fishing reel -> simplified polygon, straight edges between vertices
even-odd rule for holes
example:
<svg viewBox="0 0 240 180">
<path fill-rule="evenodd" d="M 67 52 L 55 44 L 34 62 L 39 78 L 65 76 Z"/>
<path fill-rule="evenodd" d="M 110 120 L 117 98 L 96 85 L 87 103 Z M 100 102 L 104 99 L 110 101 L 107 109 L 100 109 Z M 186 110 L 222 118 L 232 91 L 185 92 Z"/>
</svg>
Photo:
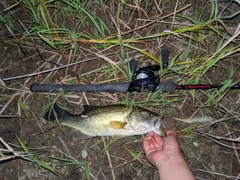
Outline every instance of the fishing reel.
<svg viewBox="0 0 240 180">
<path fill-rule="evenodd" d="M 160 66 L 158 65 L 150 65 L 146 67 L 142 68 L 140 68 L 136 71 L 137 62 L 134 60 L 133 59 L 130 63 L 130 68 L 135 71 L 131 71 L 133 72 L 132 82 L 130 83 L 129 90 L 130 92 L 135 91 L 141 92 L 142 91 L 156 91 L 160 83 L 160 78 L 157 72 L 158 71 L 160 70 Z"/>
<path fill-rule="evenodd" d="M 158 71 L 160 70 L 160 65 L 150 65 L 146 67 L 142 68 L 139 68 L 136 72 L 136 69 L 138 65 L 137 61 L 133 60 L 131 60 L 130 65 L 131 72 L 133 72 L 132 82 L 130 84 L 129 89 L 130 93 L 132 91 L 139 91 L 137 92 L 146 91 L 155 91 L 161 88 L 163 88 L 163 84 L 161 83 L 160 82 L 160 78 L 157 72 Z M 167 68 L 168 65 L 169 51 L 164 49 L 162 50 L 161 51 L 161 55 L 162 67 L 163 69 Z"/>
</svg>

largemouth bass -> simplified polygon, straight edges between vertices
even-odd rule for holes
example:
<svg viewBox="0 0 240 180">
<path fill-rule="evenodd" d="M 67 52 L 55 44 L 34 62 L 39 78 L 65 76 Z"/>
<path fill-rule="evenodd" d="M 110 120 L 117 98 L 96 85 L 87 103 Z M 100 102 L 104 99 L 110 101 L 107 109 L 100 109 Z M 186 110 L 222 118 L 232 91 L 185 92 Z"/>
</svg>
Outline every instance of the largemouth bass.
<svg viewBox="0 0 240 180">
<path fill-rule="evenodd" d="M 136 135 L 141 135 L 153 131 L 157 134 L 163 135 L 160 128 L 161 122 L 161 117 L 157 114 L 146 109 L 139 107 L 134 106 L 130 107 L 126 107 L 125 105 L 95 106 L 84 106 L 84 111 L 80 114 L 71 114 L 65 110 L 61 109 L 56 103 L 45 115 L 45 119 L 51 121 L 58 119 L 61 125 L 71 127 L 75 129 L 72 132 L 73 137 L 80 139 L 85 139 L 90 137 L 99 136 L 105 136 L 120 137 Z M 57 117 L 56 119 L 55 114 Z"/>
</svg>

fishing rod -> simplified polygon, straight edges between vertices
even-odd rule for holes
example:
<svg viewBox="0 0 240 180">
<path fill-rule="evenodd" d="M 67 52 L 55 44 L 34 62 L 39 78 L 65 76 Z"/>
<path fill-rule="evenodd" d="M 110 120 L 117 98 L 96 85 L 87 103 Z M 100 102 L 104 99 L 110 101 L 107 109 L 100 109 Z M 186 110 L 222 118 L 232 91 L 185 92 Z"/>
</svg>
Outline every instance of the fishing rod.
<svg viewBox="0 0 240 180">
<path fill-rule="evenodd" d="M 176 90 L 184 90 L 199 89 L 203 90 L 216 88 L 220 88 L 224 85 L 218 84 L 212 84 L 214 85 L 206 84 L 196 84 L 182 85 L 178 85 L 173 82 L 160 82 L 160 78 L 157 72 L 160 70 L 160 65 L 150 65 L 146 67 L 140 68 L 137 71 L 138 64 L 137 60 L 130 60 L 130 69 L 133 74 L 132 81 L 130 82 L 111 83 L 95 84 L 80 84 L 76 85 L 62 84 L 52 84 L 54 85 L 46 84 L 32 84 L 30 88 L 31 92 L 59 92 L 60 88 L 65 92 L 106 92 L 115 93 L 113 92 L 122 93 L 131 92 L 135 91 L 140 92 L 144 91 L 147 92 L 153 92 L 159 90 L 163 92 L 173 92 Z M 168 50 L 162 50 L 161 52 L 162 64 L 162 68 L 166 68 L 168 66 L 169 52 Z M 230 85 L 229 89 L 240 89 L 240 84 L 235 84 L 231 86 Z"/>
</svg>

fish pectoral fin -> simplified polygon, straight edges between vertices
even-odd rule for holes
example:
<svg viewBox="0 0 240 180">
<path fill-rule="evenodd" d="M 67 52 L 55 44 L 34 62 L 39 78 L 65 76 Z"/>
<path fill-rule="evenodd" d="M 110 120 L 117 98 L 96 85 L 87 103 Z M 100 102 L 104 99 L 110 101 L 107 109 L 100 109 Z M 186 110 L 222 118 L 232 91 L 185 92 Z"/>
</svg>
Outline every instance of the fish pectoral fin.
<svg viewBox="0 0 240 180">
<path fill-rule="evenodd" d="M 112 126 L 112 128 L 117 130 L 122 129 L 126 129 L 124 127 L 127 123 L 126 122 L 114 121 L 110 121 L 109 124 L 111 128 Z"/>
<path fill-rule="evenodd" d="M 72 132 L 71 132 L 74 139 L 87 139 L 91 137 L 91 136 L 88 135 L 83 133 L 79 130 L 77 129 L 73 129 Z"/>
</svg>

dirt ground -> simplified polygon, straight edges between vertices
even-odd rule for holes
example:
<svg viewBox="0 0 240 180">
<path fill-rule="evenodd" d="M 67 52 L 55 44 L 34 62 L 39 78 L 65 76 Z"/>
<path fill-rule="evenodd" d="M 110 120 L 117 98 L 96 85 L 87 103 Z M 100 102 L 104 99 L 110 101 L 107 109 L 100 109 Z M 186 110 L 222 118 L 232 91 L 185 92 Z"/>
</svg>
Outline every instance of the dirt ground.
<svg viewBox="0 0 240 180">
<path fill-rule="evenodd" d="M 82 166 L 76 165 L 65 166 L 63 162 L 49 158 L 53 156 L 87 163 L 90 171 L 91 179 L 107 179 L 128 180 L 140 179 L 145 180 L 155 180 L 159 179 L 158 171 L 147 160 L 143 151 L 143 136 L 129 137 L 118 139 L 113 143 L 111 138 L 96 137 L 85 140 L 76 140 L 71 137 L 71 128 L 58 126 L 48 122 L 42 118 L 41 114 L 45 109 L 49 99 L 48 93 L 32 93 L 29 88 L 32 83 L 49 82 L 53 83 L 66 82 L 73 80 L 77 83 L 77 74 L 91 73 L 85 76 L 80 77 L 80 81 L 84 83 L 91 83 L 104 82 L 109 77 L 104 69 L 94 72 L 95 69 L 110 65 L 106 61 L 88 51 L 89 46 L 82 43 L 76 58 L 78 62 L 91 58 L 96 58 L 90 61 L 49 73 L 40 74 L 32 76 L 9 80 L 4 79 L 33 73 L 56 67 L 68 63 L 68 50 L 56 51 L 39 40 L 35 40 L 37 49 L 30 38 L 17 45 L 2 22 L 0 29 L 0 78 L 4 80 L 7 88 L 1 87 L 0 106 L 0 137 L 4 142 L 9 144 L 16 152 L 23 152 L 19 144 L 17 137 L 28 147 L 31 153 L 37 154 L 40 160 L 57 169 L 63 176 L 54 174 L 42 168 L 38 167 L 36 163 L 30 161 L 20 157 L 0 162 L 0 180 L 19 179 L 23 180 L 38 179 L 67 179 L 71 180 L 80 179 L 87 179 L 85 170 Z M 240 179 L 240 144 L 239 140 L 240 134 L 239 106 L 240 90 L 229 90 L 222 99 L 217 107 L 202 107 L 202 103 L 206 100 L 209 91 L 198 90 L 194 100 L 188 92 L 183 90 L 175 94 L 180 100 L 163 106 L 151 107 L 146 108 L 158 113 L 163 117 L 162 124 L 162 129 L 172 129 L 177 130 L 182 154 L 188 163 L 196 179 L 203 180 L 213 180 Z M 62 104 L 73 109 L 73 113 L 81 113 L 83 104 L 98 105 L 116 104 L 122 102 L 127 98 L 133 96 L 122 93 L 80 93 L 67 94 L 70 104 L 66 103 L 61 95 L 58 99 Z M 126 31 L 140 25 L 146 23 L 138 19 L 150 19 L 161 13 L 153 1 L 140 6 L 145 13 L 140 9 L 132 12 L 130 7 L 126 7 L 125 16 L 119 17 L 129 24 L 121 24 L 122 30 Z M 239 56 L 234 59 L 225 59 L 212 68 L 205 77 L 206 81 L 210 79 L 212 83 L 220 83 L 227 79 L 231 71 L 231 67 L 239 67 Z M 229 121 L 217 122 L 211 125 L 203 125 L 195 130 L 200 132 L 191 131 L 191 125 L 173 119 L 172 115 L 181 118 L 188 118 L 194 114 L 198 116 L 209 115 L 218 118 L 229 117 Z M 171 60 L 176 54 L 176 49 L 180 51 L 186 49 L 188 44 L 181 42 L 177 45 L 173 45 L 177 39 L 161 39 L 165 44 L 161 47 L 169 50 Z M 185 0 L 178 3 L 181 8 L 191 3 L 191 7 L 182 12 L 192 17 L 197 9 L 202 10 L 202 6 L 206 1 L 191 1 Z M 149 30 L 145 29 L 138 32 L 140 36 L 145 36 L 154 31 L 168 29 L 170 25 L 158 23 Z M 163 16 L 172 12 L 175 5 L 175 1 L 161 2 L 159 7 L 164 7 L 161 12 Z M 141 66 L 153 62 L 137 52 L 130 51 L 128 55 L 140 61 L 144 61 Z M 27 14 L 22 7 L 17 7 L 13 12 L 13 17 L 24 21 Z M 107 57 L 116 62 L 121 51 L 117 48 L 114 53 Z M 111 23 L 105 15 L 101 13 L 101 9 L 94 8 L 98 16 L 107 21 L 110 27 Z M 225 24 L 233 27 L 238 26 L 239 16 Z M 156 43 L 154 47 L 147 49 L 154 54 L 160 53 Z M 141 100 L 146 99 L 150 94 L 139 93 L 136 97 Z M 234 81 L 239 80 L 240 72 L 238 68 L 233 77 Z M 21 34 L 23 28 L 15 27 L 14 34 Z M 14 116 L 20 116 L 21 118 L 2 117 L 3 115 Z M 24 111 L 20 104 L 24 104 L 28 111 Z M 166 98 L 172 98 L 170 93 L 166 93 Z M 0 148 L 5 149 L 4 143 L 0 143 Z M 240 10 L 240 6 L 234 3 L 236 9 Z M 209 51 L 214 53 L 214 48 L 209 47 Z M 83 157 L 82 152 L 87 152 L 87 157 Z M 107 144 L 110 144 L 106 151 L 103 151 Z M 163 81 L 172 77 L 162 77 Z M 225 139 L 236 139 L 236 141 L 223 140 Z M 1 4 L 1 10 L 7 7 Z M 188 131 L 184 128 L 189 128 L 189 133 L 183 133 Z M 139 156 L 134 158 L 131 153 Z M 105 54 L 112 53 L 105 50 Z M 210 134 L 215 137 L 205 136 Z M 130 16 L 131 22 L 127 21 Z M 198 52 L 197 48 L 192 51 Z M 51 98 L 58 96 L 51 95 Z M 110 5 L 114 8 L 115 4 Z"/>
</svg>

